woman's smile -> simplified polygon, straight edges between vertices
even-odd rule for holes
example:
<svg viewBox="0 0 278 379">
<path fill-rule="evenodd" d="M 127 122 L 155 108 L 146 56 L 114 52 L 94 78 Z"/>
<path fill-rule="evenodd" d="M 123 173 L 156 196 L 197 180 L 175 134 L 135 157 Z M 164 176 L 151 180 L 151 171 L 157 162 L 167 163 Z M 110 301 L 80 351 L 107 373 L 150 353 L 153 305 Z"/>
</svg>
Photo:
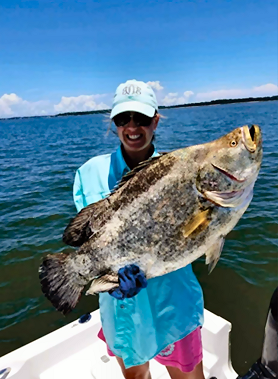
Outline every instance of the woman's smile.
<svg viewBox="0 0 278 379">
<path fill-rule="evenodd" d="M 126 137 L 127 135 L 127 139 L 135 141 L 136 140 L 142 139 L 140 138 L 144 135 L 140 134 L 127 134 Z"/>
<path fill-rule="evenodd" d="M 118 130 L 118 133 L 121 140 L 124 145 L 128 150 L 130 149 L 134 151 L 140 150 L 150 143 L 151 139 L 152 138 L 148 138 L 146 131 L 144 129 L 143 131 L 141 127 L 136 127 L 130 126 L 132 127 L 127 127 L 122 130 Z"/>
</svg>

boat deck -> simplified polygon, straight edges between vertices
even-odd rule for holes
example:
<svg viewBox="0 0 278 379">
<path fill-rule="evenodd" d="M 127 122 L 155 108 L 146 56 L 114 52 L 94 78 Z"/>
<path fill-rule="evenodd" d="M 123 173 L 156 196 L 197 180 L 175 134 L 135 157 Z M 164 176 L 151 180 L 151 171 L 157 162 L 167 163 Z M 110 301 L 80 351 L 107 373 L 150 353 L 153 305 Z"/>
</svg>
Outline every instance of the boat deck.
<svg viewBox="0 0 278 379">
<path fill-rule="evenodd" d="M 82 325 L 77 320 L 35 341 L 0 358 L 0 374 L 0 379 L 53 379 L 123 379 L 122 373 L 115 358 L 108 356 L 105 343 L 97 338 L 97 334 L 100 328 L 100 321 L 99 310 L 91 313 L 91 319 Z M 202 330 L 203 350 L 204 354 L 203 365 L 206 379 L 215 376 L 219 379 L 234 379 L 238 376 L 231 366 L 229 354 L 229 335 L 232 325 L 227 321 L 205 310 L 205 322 Z M 166 368 L 152 359 L 150 366 L 152 379 L 164 379 L 169 378 Z M 10 373 L 5 377 L 1 372 L 6 368 L 11 368 Z"/>
</svg>

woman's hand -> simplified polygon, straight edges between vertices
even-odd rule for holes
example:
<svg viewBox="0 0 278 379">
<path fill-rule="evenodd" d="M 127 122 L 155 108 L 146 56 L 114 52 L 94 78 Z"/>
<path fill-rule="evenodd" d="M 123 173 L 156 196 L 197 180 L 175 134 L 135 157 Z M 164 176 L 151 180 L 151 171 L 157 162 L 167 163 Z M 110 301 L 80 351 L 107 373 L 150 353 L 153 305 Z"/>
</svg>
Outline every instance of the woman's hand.
<svg viewBox="0 0 278 379">
<path fill-rule="evenodd" d="M 133 265 L 128 265 L 122 268 L 118 271 L 119 287 L 114 290 L 109 291 L 110 295 L 119 300 L 122 300 L 126 298 L 130 298 L 136 295 L 140 292 L 142 288 L 147 288 L 147 281 L 145 276 L 142 270 L 136 265 L 132 264 Z"/>
</svg>

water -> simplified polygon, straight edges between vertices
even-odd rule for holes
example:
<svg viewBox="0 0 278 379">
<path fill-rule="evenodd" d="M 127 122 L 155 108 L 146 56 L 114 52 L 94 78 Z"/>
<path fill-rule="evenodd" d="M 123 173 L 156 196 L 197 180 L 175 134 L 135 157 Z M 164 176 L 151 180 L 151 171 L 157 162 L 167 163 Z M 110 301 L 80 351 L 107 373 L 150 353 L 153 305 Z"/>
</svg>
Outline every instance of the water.
<svg viewBox="0 0 278 379">
<path fill-rule="evenodd" d="M 89 115 L 78 117 L 44 118 L 0 121 L 0 324 L 0 356 L 5 354 L 74 320 L 86 312 L 95 310 L 98 306 L 98 296 L 83 297 L 75 310 L 65 318 L 54 309 L 41 293 L 38 277 L 38 268 L 42 257 L 49 253 L 71 250 L 60 241 L 63 231 L 69 220 L 76 213 L 72 198 L 72 186 L 76 169 L 92 156 L 110 152 L 116 149 L 119 140 L 111 133 L 107 138 L 106 133 L 108 125 L 103 115 Z M 232 322 L 233 327 L 231 336 L 233 365 L 239 374 L 244 374 L 255 360 L 260 356 L 267 310 L 271 295 L 277 284 L 278 227 L 277 223 L 278 205 L 278 125 L 277 118 L 278 101 L 163 110 L 165 118 L 161 120 L 156 137 L 156 144 L 159 151 L 166 151 L 212 140 L 243 124 L 257 123 L 262 127 L 264 142 L 264 158 L 259 178 L 256 184 L 252 203 L 234 230 L 228 235 L 220 261 L 212 274 L 208 276 L 206 267 L 202 258 L 194 264 L 194 270 L 203 288 L 206 308 Z"/>
</svg>

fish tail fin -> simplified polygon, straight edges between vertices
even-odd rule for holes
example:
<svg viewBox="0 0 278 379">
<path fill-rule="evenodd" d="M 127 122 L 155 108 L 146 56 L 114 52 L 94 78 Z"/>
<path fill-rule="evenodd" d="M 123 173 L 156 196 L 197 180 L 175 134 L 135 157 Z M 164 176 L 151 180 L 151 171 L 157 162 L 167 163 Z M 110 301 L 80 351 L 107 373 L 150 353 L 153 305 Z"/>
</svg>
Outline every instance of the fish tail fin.
<svg viewBox="0 0 278 379">
<path fill-rule="evenodd" d="M 84 284 L 77 280 L 76 274 L 73 272 L 69 263 L 70 259 L 69 254 L 59 253 L 57 254 L 47 255 L 40 266 L 39 271 L 39 275 L 42 291 L 46 297 L 58 311 L 62 312 L 65 315 L 69 313 L 76 305 L 80 299 Z"/>
</svg>

